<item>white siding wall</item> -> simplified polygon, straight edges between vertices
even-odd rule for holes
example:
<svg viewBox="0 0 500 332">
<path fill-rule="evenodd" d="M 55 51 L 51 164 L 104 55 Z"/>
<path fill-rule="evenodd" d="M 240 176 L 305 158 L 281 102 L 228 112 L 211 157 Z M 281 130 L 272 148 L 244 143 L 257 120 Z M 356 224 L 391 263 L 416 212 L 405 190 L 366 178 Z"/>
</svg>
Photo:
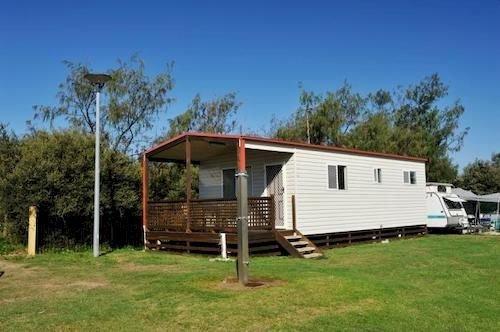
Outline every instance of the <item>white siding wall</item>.
<svg viewBox="0 0 500 332">
<path fill-rule="evenodd" d="M 297 228 L 305 234 L 314 234 L 402 226 L 425 224 L 426 220 L 425 189 L 425 164 L 421 162 L 404 161 L 391 159 L 370 157 L 301 149 L 297 149 L 295 156 L 297 177 L 296 190 Z M 336 190 L 328 189 L 327 165 L 347 165 L 347 190 Z M 417 185 L 403 184 L 403 170 L 415 170 L 417 177 Z M 382 183 L 374 183 L 373 168 L 382 168 Z"/>
<path fill-rule="evenodd" d="M 284 164 L 283 176 L 285 191 L 285 201 L 284 210 L 285 224 L 289 229 L 291 226 L 291 198 L 292 192 L 289 188 L 291 183 L 295 180 L 292 154 L 288 153 L 247 149 L 246 152 L 247 168 L 250 165 L 252 174 L 252 185 L 253 189 L 252 196 L 259 197 L 265 195 L 265 165 L 276 164 Z M 236 157 L 234 153 L 222 155 L 212 160 L 201 162 L 199 169 L 199 194 L 201 199 L 218 198 L 222 198 L 222 169 L 236 167 Z"/>
<path fill-rule="evenodd" d="M 280 163 L 284 163 L 285 209 L 284 214 L 286 227 L 290 229 L 292 225 L 291 195 L 296 194 L 297 224 L 298 229 L 305 234 L 315 234 L 403 226 L 426 224 L 425 181 L 425 163 L 405 161 L 383 158 L 369 157 L 306 149 L 287 149 L 288 153 L 268 151 L 263 151 L 276 149 L 275 146 L 256 142 L 251 149 L 247 149 L 247 165 L 252 167 L 253 177 L 253 196 L 261 196 L 265 194 L 265 165 Z M 226 154 L 200 164 L 200 198 L 222 198 L 222 168 L 235 168 L 236 162 L 236 154 Z M 328 190 L 328 180 L 327 165 L 347 165 L 347 190 Z M 403 170 L 412 170 L 417 172 L 417 185 L 403 184 Z M 373 168 L 382 168 L 382 183 L 375 183 L 373 177 Z"/>
</svg>

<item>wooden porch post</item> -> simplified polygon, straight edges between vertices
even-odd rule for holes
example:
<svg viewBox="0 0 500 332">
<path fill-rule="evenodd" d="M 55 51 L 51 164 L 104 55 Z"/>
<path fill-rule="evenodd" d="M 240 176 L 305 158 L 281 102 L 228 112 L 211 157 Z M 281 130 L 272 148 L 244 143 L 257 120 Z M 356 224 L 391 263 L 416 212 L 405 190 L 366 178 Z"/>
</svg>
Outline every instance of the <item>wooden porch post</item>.
<svg viewBox="0 0 500 332">
<path fill-rule="evenodd" d="M 189 136 L 186 136 L 185 156 L 186 166 L 186 222 L 186 232 L 190 232 L 190 220 L 191 222 L 190 209 L 191 195 L 192 187 L 191 189 L 192 184 L 191 163 L 191 142 Z"/>
<path fill-rule="evenodd" d="M 142 158 L 142 168 L 141 166 L 142 173 L 142 213 L 143 213 L 142 217 L 143 227 L 144 245 L 146 246 L 147 242 L 146 238 L 148 218 L 148 198 L 149 196 L 148 191 L 149 185 L 148 181 L 149 177 L 148 170 L 148 160 L 145 152 Z"/>
<path fill-rule="evenodd" d="M 239 282 L 244 286 L 248 283 L 249 252 L 248 241 L 248 199 L 247 184 L 246 161 L 245 142 L 243 138 L 238 138 L 237 155 L 237 174 L 236 174 L 238 186 L 237 196 L 238 214 L 237 220 L 238 242 L 237 274 Z"/>
</svg>

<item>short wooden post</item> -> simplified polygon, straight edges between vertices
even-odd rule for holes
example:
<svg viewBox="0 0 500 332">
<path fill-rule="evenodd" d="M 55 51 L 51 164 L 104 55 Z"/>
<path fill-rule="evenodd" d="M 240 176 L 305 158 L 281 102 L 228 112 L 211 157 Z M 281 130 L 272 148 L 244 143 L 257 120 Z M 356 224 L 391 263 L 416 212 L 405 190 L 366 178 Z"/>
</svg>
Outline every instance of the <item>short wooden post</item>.
<svg viewBox="0 0 500 332">
<path fill-rule="evenodd" d="M 296 223 L 296 206 L 295 195 L 293 195 L 291 196 L 292 202 L 292 215 L 293 231 L 295 231 L 297 230 Z"/>
<path fill-rule="evenodd" d="M 220 237 L 221 251 L 221 255 L 223 260 L 227 260 L 228 259 L 227 254 L 227 248 L 226 233 L 220 233 Z"/>
<path fill-rule="evenodd" d="M 37 224 L 37 207 L 35 206 L 30 206 L 29 208 L 29 212 L 28 243 L 28 255 L 33 257 L 36 253 L 36 246 Z"/>
</svg>

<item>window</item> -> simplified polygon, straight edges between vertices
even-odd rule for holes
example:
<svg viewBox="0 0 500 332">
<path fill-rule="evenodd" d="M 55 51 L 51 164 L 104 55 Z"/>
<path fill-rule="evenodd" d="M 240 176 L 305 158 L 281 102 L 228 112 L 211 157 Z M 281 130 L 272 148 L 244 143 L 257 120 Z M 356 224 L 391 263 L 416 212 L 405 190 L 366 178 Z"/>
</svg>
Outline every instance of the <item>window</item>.
<svg viewBox="0 0 500 332">
<path fill-rule="evenodd" d="M 330 189 L 334 189 L 345 190 L 346 188 L 346 166 L 340 165 L 336 166 L 332 165 L 328 165 L 328 188 Z"/>
<path fill-rule="evenodd" d="M 445 193 L 447 192 L 446 187 L 447 186 L 442 185 L 438 185 L 437 190 L 438 192 Z"/>
<path fill-rule="evenodd" d="M 253 197 L 253 175 L 252 168 L 249 166 L 247 166 L 246 170 L 248 175 L 247 180 L 247 187 L 248 197 Z"/>
<path fill-rule="evenodd" d="M 235 173 L 235 169 L 225 169 L 221 172 L 223 172 L 223 198 L 226 199 L 232 199 L 236 197 L 236 184 Z"/>
<path fill-rule="evenodd" d="M 404 171 L 403 174 L 403 182 L 406 184 L 416 184 L 416 172 L 414 171 Z"/>
<path fill-rule="evenodd" d="M 343 190 L 347 189 L 346 188 L 346 180 L 345 182 L 346 176 L 346 166 L 343 166 L 339 165 L 338 168 L 338 189 Z"/>
<path fill-rule="evenodd" d="M 382 169 L 380 168 L 375 168 L 374 171 L 374 182 L 378 183 L 382 183 Z"/>
<path fill-rule="evenodd" d="M 331 189 L 336 189 L 337 187 L 337 171 L 336 166 L 334 166 L 328 165 L 328 188 Z"/>
<path fill-rule="evenodd" d="M 412 184 L 416 184 L 416 172 L 414 171 L 410 171 L 410 183 Z"/>
<path fill-rule="evenodd" d="M 462 205 L 460 202 L 451 201 L 451 200 L 444 198 L 443 199 L 444 201 L 448 208 L 448 209 L 453 210 L 458 210 L 462 209 L 463 206 Z"/>
<path fill-rule="evenodd" d="M 223 169 L 222 173 L 223 179 L 223 198 L 228 199 L 232 199 L 236 198 L 236 171 L 233 167 L 232 169 Z M 253 177 L 251 167 L 247 167 L 247 175 L 248 173 L 247 182 L 247 187 L 248 197 L 251 197 L 253 194 Z"/>
</svg>

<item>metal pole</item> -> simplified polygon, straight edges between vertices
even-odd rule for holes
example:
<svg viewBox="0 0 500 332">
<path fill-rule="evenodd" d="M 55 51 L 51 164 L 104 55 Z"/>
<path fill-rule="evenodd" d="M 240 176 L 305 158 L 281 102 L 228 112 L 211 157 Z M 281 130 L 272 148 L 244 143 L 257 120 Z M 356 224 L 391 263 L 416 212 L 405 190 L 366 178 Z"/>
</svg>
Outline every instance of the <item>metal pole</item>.
<svg viewBox="0 0 500 332">
<path fill-rule="evenodd" d="M 240 170 L 236 175 L 238 183 L 238 194 L 237 198 L 238 206 L 238 221 L 237 225 L 238 237 L 238 254 L 237 265 L 238 280 L 242 285 L 246 285 L 248 282 L 249 254 L 248 239 L 248 209 L 247 178 L 248 176 L 245 170 Z"/>
<path fill-rule="evenodd" d="M 99 204 L 100 200 L 100 111 L 99 107 L 100 99 L 100 88 L 99 86 L 96 96 L 96 115 L 95 138 L 95 177 L 94 200 L 94 218 L 93 241 L 93 256 L 98 258 L 99 254 L 99 228 L 100 208 Z"/>
<path fill-rule="evenodd" d="M 500 208 L 500 197 L 498 200 L 497 198 L 497 203 L 496 220 L 494 225 L 495 229 L 494 228 L 495 232 L 498 228 L 498 223 L 500 223 L 500 218 L 499 214 Z"/>
<path fill-rule="evenodd" d="M 245 285 L 248 283 L 249 255 L 248 232 L 248 197 L 247 186 L 248 176 L 246 170 L 246 163 L 245 140 L 241 138 L 238 140 L 237 155 L 237 168 L 238 170 L 236 175 L 237 181 L 237 202 L 238 212 L 237 221 L 238 243 L 237 273 L 239 282 L 240 284 Z"/>
</svg>

